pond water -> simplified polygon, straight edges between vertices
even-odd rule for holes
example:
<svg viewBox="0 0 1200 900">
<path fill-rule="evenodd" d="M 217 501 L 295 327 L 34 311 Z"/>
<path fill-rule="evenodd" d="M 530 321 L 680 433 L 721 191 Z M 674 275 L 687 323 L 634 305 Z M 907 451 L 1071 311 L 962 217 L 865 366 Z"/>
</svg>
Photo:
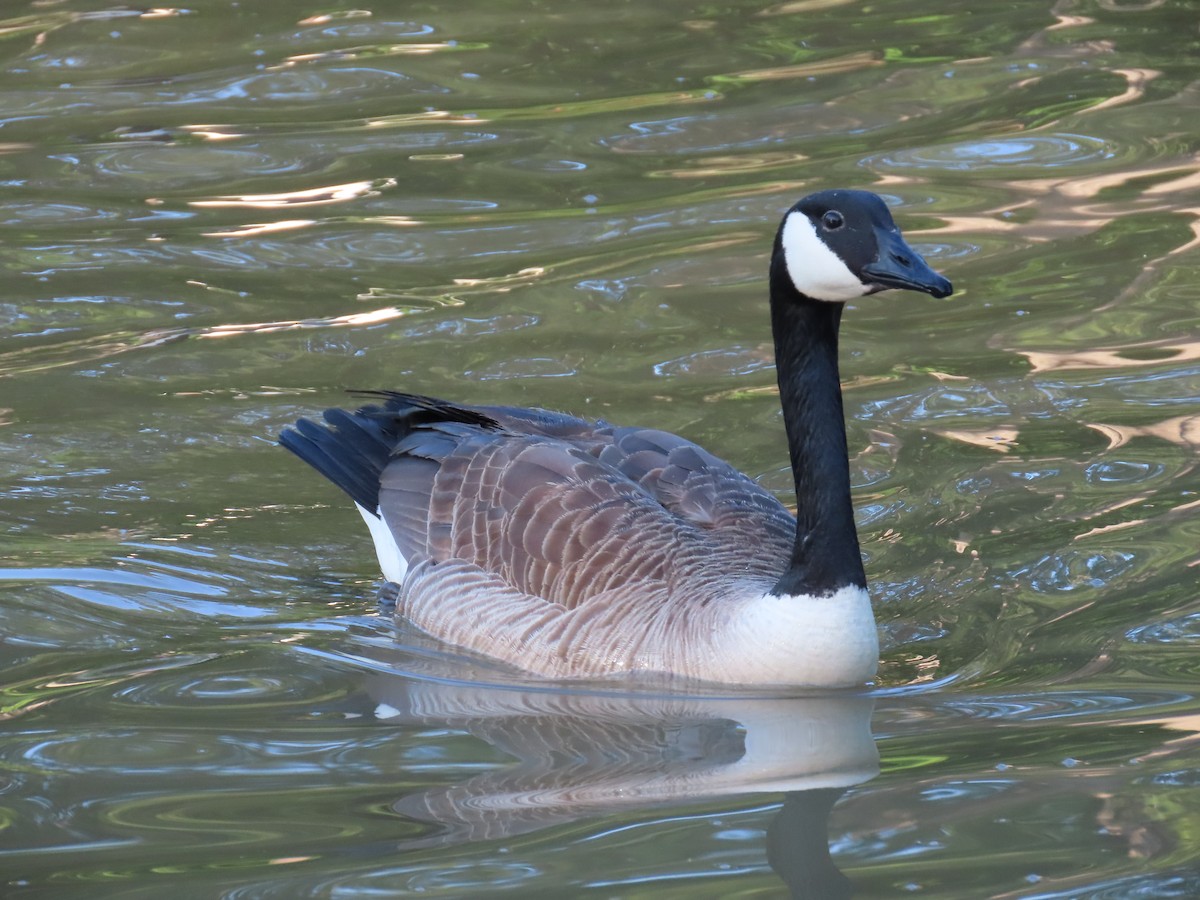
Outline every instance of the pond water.
<svg viewBox="0 0 1200 900">
<path fill-rule="evenodd" d="M 1000 4 L 735 0 L 726 4 L 214 0 L 151 9 L 98 0 L 11 0 L 0 14 L 0 877 L 5 898 L 251 898 L 423 896 L 1107 898 L 1200 897 L 1200 327 L 1200 16 L 1194 4 L 1156 0 L 1021 0 Z M 868 693 L 832 696 L 667 694 L 653 689 L 541 685 L 440 647 L 379 610 L 377 565 L 359 519 L 332 487 L 272 443 L 285 423 L 348 400 L 345 388 L 402 388 L 460 400 L 536 405 L 679 431 L 786 495 L 789 484 L 765 310 L 767 253 L 780 214 L 802 193 L 828 186 L 870 187 L 886 196 L 912 243 L 956 283 L 951 299 L 885 292 L 850 305 L 842 332 L 845 397 L 859 527 L 884 647 L 880 678 Z"/>
</svg>

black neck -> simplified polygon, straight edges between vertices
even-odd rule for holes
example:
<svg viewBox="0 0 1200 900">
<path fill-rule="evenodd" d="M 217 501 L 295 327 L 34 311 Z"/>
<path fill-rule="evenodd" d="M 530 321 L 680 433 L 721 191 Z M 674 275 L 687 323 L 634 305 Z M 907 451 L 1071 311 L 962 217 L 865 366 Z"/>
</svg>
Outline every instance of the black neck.
<svg viewBox="0 0 1200 900">
<path fill-rule="evenodd" d="M 843 304 L 817 301 L 800 294 L 793 285 L 778 248 L 772 259 L 770 280 L 772 321 L 780 395 L 785 421 L 797 499 L 797 534 L 790 562 L 772 592 L 778 595 L 826 595 L 849 585 L 866 587 L 851 501 L 847 447 L 838 364 L 838 332 Z"/>
</svg>

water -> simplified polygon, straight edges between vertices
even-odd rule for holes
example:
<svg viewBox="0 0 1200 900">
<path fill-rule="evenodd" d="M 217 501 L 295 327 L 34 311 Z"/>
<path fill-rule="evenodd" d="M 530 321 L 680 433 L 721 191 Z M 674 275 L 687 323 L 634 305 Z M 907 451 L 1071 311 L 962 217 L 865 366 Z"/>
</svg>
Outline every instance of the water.
<svg viewBox="0 0 1200 900">
<path fill-rule="evenodd" d="M 1044 0 L 992 5 L 825 2 L 643 5 L 198 2 L 183 8 L 133 9 L 98 0 L 20 1 L 0 12 L 0 580 L 0 881 L 4 897 L 692 896 L 896 897 L 1188 897 L 1200 895 L 1200 703 L 1197 699 L 1200 396 L 1197 7 L 1188 3 Z M 378 613 L 374 559 L 356 516 L 327 485 L 271 444 L 280 426 L 346 399 L 343 388 L 402 387 L 458 399 L 540 405 L 681 431 L 782 492 L 789 486 L 764 305 L 768 244 L 781 211 L 807 190 L 834 185 L 871 187 L 889 197 L 909 238 L 959 289 L 949 300 L 887 293 L 852 304 L 842 334 L 855 503 L 885 650 L 878 684 L 866 697 L 682 696 L 593 686 L 557 690 L 453 653 Z"/>
</svg>

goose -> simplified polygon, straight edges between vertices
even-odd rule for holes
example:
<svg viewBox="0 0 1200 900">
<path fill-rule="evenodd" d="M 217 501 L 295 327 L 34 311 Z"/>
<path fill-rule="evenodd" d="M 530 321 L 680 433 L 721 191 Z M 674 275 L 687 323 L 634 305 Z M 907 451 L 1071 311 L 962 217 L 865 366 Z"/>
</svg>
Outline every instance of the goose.
<svg viewBox="0 0 1200 900">
<path fill-rule="evenodd" d="M 883 199 L 867 191 L 834 188 L 807 195 L 787 210 L 776 233 L 769 268 L 769 301 L 779 389 L 795 487 L 795 517 L 773 494 L 724 461 L 684 438 L 650 427 L 620 426 L 542 409 L 462 404 L 393 390 L 357 392 L 372 401 L 356 410 L 326 409 L 322 423 L 303 418 L 281 432 L 280 443 L 350 496 L 369 528 L 384 578 L 395 586 L 396 615 L 442 641 L 549 679 L 658 678 L 733 685 L 833 688 L 862 686 L 877 672 L 879 645 L 854 520 L 837 352 L 838 330 L 845 302 L 892 287 L 948 297 L 953 286 L 905 242 Z"/>
</svg>

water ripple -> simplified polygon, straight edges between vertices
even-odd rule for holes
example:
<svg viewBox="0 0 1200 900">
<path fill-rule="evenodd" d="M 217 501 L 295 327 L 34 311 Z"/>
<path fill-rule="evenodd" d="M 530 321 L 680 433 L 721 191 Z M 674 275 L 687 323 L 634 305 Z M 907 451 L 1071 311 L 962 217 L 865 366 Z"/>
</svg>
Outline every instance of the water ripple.
<svg viewBox="0 0 1200 900">
<path fill-rule="evenodd" d="M 997 417 L 1009 413 L 1009 405 L 992 388 L 982 384 L 956 383 L 952 385 L 939 385 L 922 389 L 909 394 L 898 394 L 864 404 L 865 418 L 895 422 L 900 421 L 915 422 L 953 418 L 961 419 L 965 416 Z"/>
<path fill-rule="evenodd" d="M 443 319 L 418 323 L 408 326 L 403 329 L 405 335 L 410 338 L 425 337 L 434 335 L 451 336 L 457 338 L 475 337 L 507 333 L 536 326 L 540 320 L 537 316 L 513 314 L 479 318 L 468 317 Z"/>
<path fill-rule="evenodd" d="M 1040 891 L 1021 894 L 1026 900 L 1072 900 L 1083 897 L 1093 900 L 1183 900 L 1187 898 L 1200 896 L 1200 875 L 1190 868 L 1176 867 L 1167 870 L 1107 879 L 1089 881 L 1077 880 L 1074 885 L 1063 890 Z"/>
<path fill-rule="evenodd" d="M 247 768 L 247 748 L 212 736 L 203 737 L 187 732 L 174 734 L 157 729 L 120 728 L 116 729 L 90 729 L 87 735 L 63 735 L 34 742 L 26 746 L 11 740 L 0 748 L 10 765 L 19 761 L 44 773 L 108 773 L 119 771 L 129 774 L 155 775 L 203 772 L 217 773 Z"/>
<path fill-rule="evenodd" d="M 563 359 L 547 357 L 525 357 L 500 361 L 481 369 L 470 369 L 463 372 L 464 377 L 480 381 L 505 380 L 529 378 L 557 378 L 575 375 L 577 371 L 570 363 Z"/>
<path fill-rule="evenodd" d="M 1078 134 L 1026 134 L 1009 137 L 991 137 L 987 139 L 909 149 L 864 158 L 860 164 L 868 168 L 884 170 L 934 169 L 972 171 L 1003 169 L 1034 169 L 1075 166 L 1111 158 L 1117 154 L 1112 144 L 1102 139 Z"/>
<path fill-rule="evenodd" d="M 740 346 L 694 352 L 687 355 L 655 364 L 652 369 L 657 376 L 664 377 L 697 376 L 709 379 L 727 376 L 742 376 L 774 367 L 773 353 L 767 348 L 753 348 Z"/>
<path fill-rule="evenodd" d="M 1082 588 L 1103 589 L 1134 566 L 1136 557 L 1133 552 L 1111 549 L 1089 551 L 1072 549 L 1046 555 L 1031 565 L 1016 569 L 1010 573 L 1010 577 L 1040 593 L 1075 591 Z"/>
<path fill-rule="evenodd" d="M 310 16 L 298 23 L 307 27 L 283 36 L 283 39 L 308 47 L 316 37 L 342 40 L 390 42 L 407 38 L 427 37 L 435 33 L 436 29 L 433 25 L 414 21 L 372 18 L 366 10 L 342 10 Z"/>
<path fill-rule="evenodd" d="M 140 679 L 113 692 L 112 700 L 119 705 L 146 706 L 164 710 L 194 710 L 215 709 L 228 710 L 268 707 L 278 712 L 287 706 L 299 706 L 305 711 L 311 710 L 317 702 L 339 696 L 330 688 L 321 668 L 302 669 L 286 674 L 268 671 L 245 660 L 241 665 L 225 664 L 220 671 L 199 674 L 192 668 L 157 672 L 153 679 Z"/>
<path fill-rule="evenodd" d="M 1185 646 L 1200 643 L 1200 611 L 1179 617 L 1136 627 L 1126 632 L 1127 639 L 1135 643 L 1158 644 L 1177 644 Z"/>
<path fill-rule="evenodd" d="M 988 695 L 975 697 L 943 698 L 937 703 L 938 707 L 971 718 L 996 719 L 1031 722 L 1144 711 L 1187 702 L 1192 698 L 1189 694 L 1172 691 L 1121 691 L 1081 690 L 1074 691 L 1032 692 L 1024 694 Z"/>
<path fill-rule="evenodd" d="M 1109 459 L 1092 463 L 1085 468 L 1084 473 L 1089 483 L 1097 485 L 1135 484 L 1154 479 L 1165 473 L 1166 467 L 1161 463 L 1137 462 L 1122 460 Z"/>
<path fill-rule="evenodd" d="M 57 202 L 7 202 L 0 205 L 0 225 L 9 226 L 36 227 L 40 228 L 59 223 L 76 224 L 74 223 L 108 221 L 120 219 L 123 214 L 115 211 L 96 208 L 77 203 Z"/>
<path fill-rule="evenodd" d="M 241 179 L 256 175 L 275 175 L 313 171 L 314 165 L 322 166 L 324 161 L 299 151 L 282 153 L 279 144 L 241 142 L 238 146 L 215 146 L 203 144 L 164 144 L 155 142 L 141 145 L 116 146 L 60 155 L 56 158 L 75 166 L 87 168 L 107 177 L 133 178 L 145 181 L 157 191 L 186 185 L 192 187 L 205 182 Z"/>
</svg>

